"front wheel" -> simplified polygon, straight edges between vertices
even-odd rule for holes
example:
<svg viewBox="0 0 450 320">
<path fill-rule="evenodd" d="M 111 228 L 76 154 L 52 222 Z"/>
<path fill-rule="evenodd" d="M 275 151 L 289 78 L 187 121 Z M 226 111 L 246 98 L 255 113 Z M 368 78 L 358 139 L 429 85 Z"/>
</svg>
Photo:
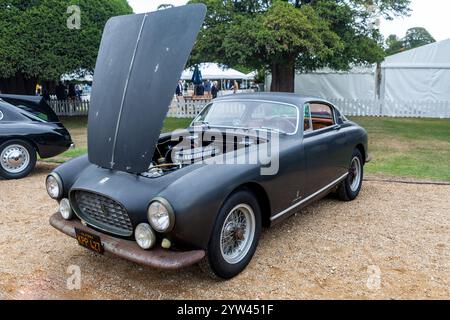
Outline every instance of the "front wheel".
<svg viewBox="0 0 450 320">
<path fill-rule="evenodd" d="M 26 177 L 34 169 L 37 159 L 36 151 L 28 142 L 21 140 L 12 140 L 4 143 L 0 145 L 0 176 L 6 179 L 20 179 Z"/>
<path fill-rule="evenodd" d="M 361 152 L 357 149 L 355 149 L 352 155 L 347 178 L 343 181 L 341 183 L 338 188 L 338 194 L 340 199 L 344 201 L 351 201 L 357 198 L 360 192 L 362 185 L 364 171 L 363 162 L 363 158 Z"/>
<path fill-rule="evenodd" d="M 216 276 L 225 279 L 229 279 L 234 277 L 244 270 L 251 260 L 256 250 L 261 231 L 261 214 L 258 202 L 255 196 L 249 190 L 242 190 L 233 194 L 228 198 L 219 212 L 207 250 L 207 254 L 202 264 Z"/>
</svg>

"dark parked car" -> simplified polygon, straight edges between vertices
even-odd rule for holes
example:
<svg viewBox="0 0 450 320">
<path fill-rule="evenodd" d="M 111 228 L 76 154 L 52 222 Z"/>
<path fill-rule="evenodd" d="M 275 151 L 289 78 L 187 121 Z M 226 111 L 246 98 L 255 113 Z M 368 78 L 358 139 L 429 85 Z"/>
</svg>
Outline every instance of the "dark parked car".
<svg viewBox="0 0 450 320">
<path fill-rule="evenodd" d="M 68 149 L 72 144 L 71 136 L 64 126 L 60 122 L 57 116 L 42 97 L 11 95 L 0 94 L 0 177 L 8 179 L 19 179 L 25 177 L 34 169 L 38 155 L 42 158 L 50 158 L 62 153 Z"/>
<path fill-rule="evenodd" d="M 220 278 L 230 278 L 241 272 L 248 264 L 256 250 L 262 226 L 268 227 L 288 217 L 314 201 L 334 190 L 343 201 L 356 199 L 361 188 L 364 164 L 368 160 L 366 131 L 343 116 L 336 107 L 324 100 L 292 94 L 247 94 L 222 97 L 207 105 L 186 130 L 165 134 L 160 134 L 176 83 L 187 59 L 205 14 L 204 5 L 190 5 L 149 14 L 113 18 L 106 26 L 97 63 L 89 117 L 88 155 L 70 161 L 57 168 L 48 176 L 46 184 L 49 195 L 60 203 L 60 210 L 50 218 L 51 225 L 67 235 L 77 239 L 79 244 L 98 253 L 107 252 L 138 263 L 158 268 L 175 269 L 200 262 Z M 170 50 L 175 43 L 177 51 Z"/>
</svg>

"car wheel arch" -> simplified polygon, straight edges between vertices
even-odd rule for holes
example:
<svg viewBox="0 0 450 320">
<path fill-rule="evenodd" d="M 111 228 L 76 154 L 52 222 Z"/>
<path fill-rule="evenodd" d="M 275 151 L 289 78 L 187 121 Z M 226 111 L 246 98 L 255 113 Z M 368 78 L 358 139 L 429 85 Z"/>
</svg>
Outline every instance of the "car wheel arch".
<svg viewBox="0 0 450 320">
<path fill-rule="evenodd" d="M 237 187 L 230 192 L 223 202 L 224 204 L 228 198 L 233 194 L 241 190 L 247 190 L 254 194 L 259 204 L 262 216 L 262 223 L 263 227 L 270 227 L 270 223 L 271 209 L 270 201 L 267 193 L 265 189 L 259 184 L 255 182 L 249 182 L 242 184 Z"/>
<path fill-rule="evenodd" d="M 4 141 L 0 143 L 0 144 L 7 143 L 11 141 L 22 141 L 27 143 L 31 146 L 32 146 L 36 153 L 40 156 L 39 150 L 36 144 L 33 140 L 26 138 L 25 138 L 21 136 L 12 136 L 14 137 L 10 137 Z"/>
<path fill-rule="evenodd" d="M 365 164 L 367 155 L 366 154 L 365 147 L 361 144 L 359 144 L 354 148 L 359 150 L 362 156 L 363 164 Z"/>
<path fill-rule="evenodd" d="M 13 136 L 11 137 L 7 137 L 9 138 L 4 141 L 0 142 L 0 144 L 6 143 L 12 141 L 23 141 L 31 145 L 37 154 L 40 155 L 39 152 L 39 150 L 36 144 L 33 140 L 26 138 L 25 138 L 22 136 Z"/>
</svg>

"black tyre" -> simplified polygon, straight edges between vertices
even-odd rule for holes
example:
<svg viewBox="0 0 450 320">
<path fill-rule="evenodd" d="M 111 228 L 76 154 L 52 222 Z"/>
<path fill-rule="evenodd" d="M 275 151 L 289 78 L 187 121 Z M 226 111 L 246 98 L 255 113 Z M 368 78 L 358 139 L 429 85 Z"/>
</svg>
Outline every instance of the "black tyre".
<svg viewBox="0 0 450 320">
<path fill-rule="evenodd" d="M 340 200 L 345 201 L 351 201 L 357 198 L 360 192 L 362 185 L 363 180 L 364 172 L 363 158 L 361 152 L 357 149 L 355 149 L 352 155 L 349 168 L 349 173 L 347 177 L 339 186 L 337 192 Z"/>
<path fill-rule="evenodd" d="M 256 250 L 261 232 L 261 211 L 257 199 L 251 191 L 244 189 L 231 195 L 226 201 L 220 210 L 217 218 L 207 250 L 207 254 L 202 264 L 203 269 L 207 268 L 210 271 L 216 276 L 223 279 L 230 279 L 237 275 L 245 269 L 251 260 Z"/>
<path fill-rule="evenodd" d="M 22 140 L 10 140 L 0 145 L 0 176 L 6 179 L 20 179 L 29 175 L 36 165 L 37 157 L 34 147 L 27 142 Z"/>
</svg>

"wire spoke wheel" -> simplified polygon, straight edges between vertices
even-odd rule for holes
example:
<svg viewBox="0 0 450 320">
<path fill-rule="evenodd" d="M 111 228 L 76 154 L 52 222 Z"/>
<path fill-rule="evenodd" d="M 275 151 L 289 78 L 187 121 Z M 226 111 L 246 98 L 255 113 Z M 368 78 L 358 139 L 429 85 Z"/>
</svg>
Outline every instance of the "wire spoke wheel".
<svg viewBox="0 0 450 320">
<path fill-rule="evenodd" d="M 361 162 L 359 158 L 355 156 L 352 160 L 349 171 L 349 176 L 350 188 L 353 192 L 357 191 L 360 185 L 361 179 L 362 168 L 361 167 Z"/>
<path fill-rule="evenodd" d="M 222 256 L 225 261 L 231 264 L 237 264 L 245 258 L 252 245 L 255 234 L 255 224 L 256 226 L 254 211 L 248 204 L 239 204 L 231 210 L 226 218 L 221 231 L 220 242 L 220 247 Z"/>
<path fill-rule="evenodd" d="M 18 144 L 15 144 L 8 146 L 1 152 L 0 157 L 0 164 L 3 169 L 7 172 L 13 174 L 20 173 L 26 169 L 30 163 L 31 158 L 29 153 L 27 149 L 23 146 Z"/>
</svg>

